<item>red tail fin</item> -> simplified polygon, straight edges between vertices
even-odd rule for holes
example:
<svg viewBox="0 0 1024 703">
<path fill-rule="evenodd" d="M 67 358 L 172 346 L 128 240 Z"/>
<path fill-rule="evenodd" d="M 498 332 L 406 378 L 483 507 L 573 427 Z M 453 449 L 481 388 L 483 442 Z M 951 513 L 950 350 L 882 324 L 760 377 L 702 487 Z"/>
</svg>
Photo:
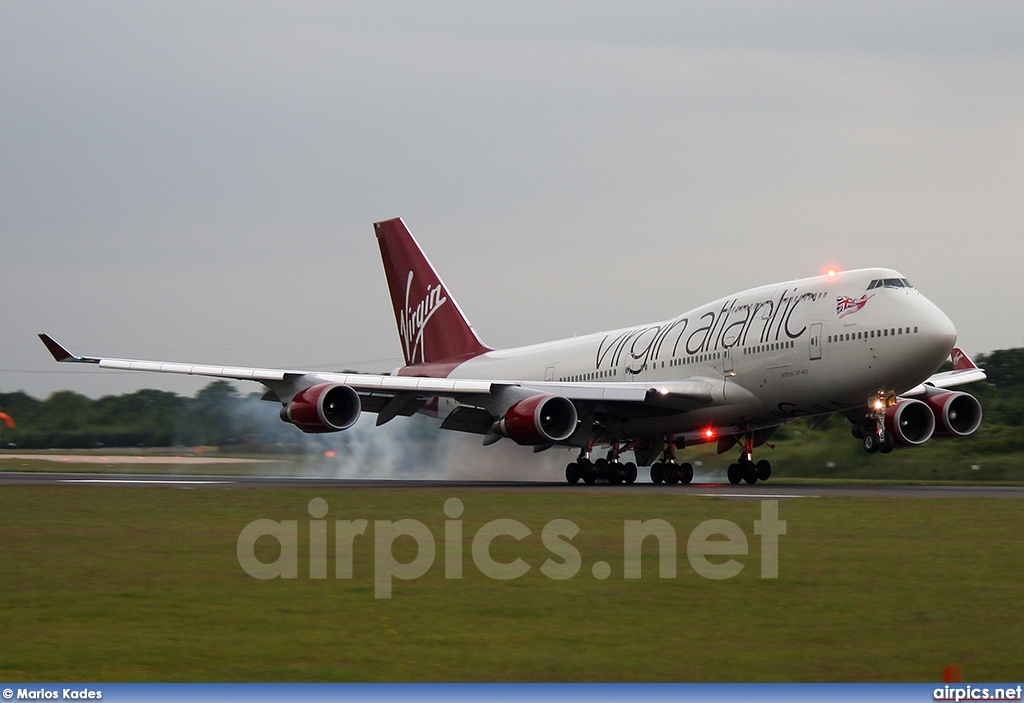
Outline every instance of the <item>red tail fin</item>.
<svg viewBox="0 0 1024 703">
<path fill-rule="evenodd" d="M 468 321 L 401 219 L 397 218 L 374 224 L 404 353 L 406 365 L 461 361 L 491 350 L 479 340 Z"/>
</svg>

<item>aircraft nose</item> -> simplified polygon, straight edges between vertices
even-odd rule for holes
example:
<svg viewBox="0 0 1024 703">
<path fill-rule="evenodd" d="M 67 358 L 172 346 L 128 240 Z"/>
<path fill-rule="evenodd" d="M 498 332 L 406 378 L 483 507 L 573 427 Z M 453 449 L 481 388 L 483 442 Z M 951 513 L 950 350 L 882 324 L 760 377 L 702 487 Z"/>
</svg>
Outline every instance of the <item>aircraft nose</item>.
<svg viewBox="0 0 1024 703">
<path fill-rule="evenodd" d="M 925 320 L 922 331 L 938 352 L 940 350 L 944 358 L 949 355 L 956 343 L 957 335 L 955 327 L 950 319 L 941 310 L 937 310 Z"/>
</svg>

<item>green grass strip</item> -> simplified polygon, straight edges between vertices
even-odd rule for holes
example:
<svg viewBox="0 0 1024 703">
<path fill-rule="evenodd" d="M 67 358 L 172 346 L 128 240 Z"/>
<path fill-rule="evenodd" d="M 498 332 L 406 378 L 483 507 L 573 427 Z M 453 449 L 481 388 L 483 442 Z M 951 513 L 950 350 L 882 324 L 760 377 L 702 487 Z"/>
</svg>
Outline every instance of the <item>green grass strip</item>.
<svg viewBox="0 0 1024 703">
<path fill-rule="evenodd" d="M 12 486 L 0 492 L 0 679 L 65 681 L 937 681 L 946 664 L 960 664 L 967 680 L 1015 680 L 1024 669 L 1024 591 L 1021 587 L 1024 517 L 1020 501 L 975 499 L 810 498 L 779 501 L 779 517 L 788 524 L 779 544 L 779 578 L 760 578 L 760 501 L 660 495 L 538 493 L 479 489 L 193 490 L 148 487 Z M 374 598 L 373 521 L 415 518 L 430 529 L 438 549 L 433 565 L 421 579 L 394 582 L 392 599 Z M 298 521 L 298 579 L 256 580 L 242 571 L 235 552 L 239 534 L 249 522 L 261 519 Z M 732 557 L 745 566 L 736 577 L 714 582 L 693 570 L 685 554 L 689 533 L 707 519 L 731 520 L 744 532 L 750 553 Z M 644 542 L 642 579 L 623 578 L 623 521 L 668 520 L 678 537 L 676 578 L 659 579 L 656 542 Z M 483 524 L 496 518 L 517 519 L 533 532 L 521 541 L 500 536 L 490 550 L 496 561 L 523 560 L 532 567 L 522 578 L 502 582 L 483 576 L 471 560 L 471 540 Z M 581 530 L 572 542 L 583 558 L 578 576 L 567 580 L 550 580 L 538 568 L 553 555 L 540 540 L 543 527 L 553 519 L 571 519 Z M 328 503 L 328 579 L 309 579 L 309 501 L 318 496 Z M 356 539 L 353 579 L 334 579 L 334 520 L 368 519 L 367 534 Z M 445 499 L 462 499 L 463 579 L 444 579 Z M 416 554 L 413 539 L 402 536 L 394 544 L 396 557 L 407 562 Z M 261 560 L 274 561 L 277 544 L 265 537 L 256 544 Z M 612 567 L 608 579 L 594 578 L 592 566 L 600 560 Z"/>
</svg>

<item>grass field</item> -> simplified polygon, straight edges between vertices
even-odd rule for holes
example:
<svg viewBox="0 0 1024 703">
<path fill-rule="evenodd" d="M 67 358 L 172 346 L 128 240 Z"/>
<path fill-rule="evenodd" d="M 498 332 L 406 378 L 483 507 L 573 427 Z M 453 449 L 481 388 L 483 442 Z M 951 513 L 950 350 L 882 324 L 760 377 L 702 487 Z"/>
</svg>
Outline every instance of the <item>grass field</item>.
<svg viewBox="0 0 1024 703">
<path fill-rule="evenodd" d="M 779 578 L 761 579 L 760 537 L 753 533 L 761 503 L 687 496 L 497 491 L 484 489 L 190 490 L 148 487 L 12 486 L 0 492 L 0 628 L 0 679 L 70 681 L 936 681 L 946 664 L 960 664 L 967 680 L 1014 680 L 1024 671 L 1023 511 L 1018 499 L 800 499 L 779 501 L 779 516 L 788 526 L 779 543 Z M 438 547 L 432 567 L 419 579 L 395 582 L 392 599 L 374 598 L 373 521 L 408 518 L 427 525 Z M 297 520 L 299 567 L 296 579 L 256 580 L 242 570 L 235 552 L 239 534 L 253 519 Z M 732 557 L 745 566 L 736 577 L 715 581 L 698 576 L 685 556 L 689 534 L 705 519 L 729 519 L 745 533 L 750 553 Z M 309 579 L 309 500 L 327 500 L 328 544 L 333 546 L 334 520 L 367 519 L 370 527 L 355 542 L 353 579 L 336 579 L 331 547 L 326 579 Z M 645 541 L 642 579 L 623 578 L 623 522 L 655 518 L 669 521 L 678 536 L 677 577 L 659 579 L 656 540 Z M 517 519 L 533 531 L 520 542 L 505 536 L 493 542 L 491 554 L 500 563 L 520 558 L 532 567 L 522 578 L 500 581 L 482 576 L 471 556 L 472 537 L 487 520 Z M 571 541 L 583 558 L 579 575 L 567 580 L 550 580 L 538 568 L 553 555 L 540 540 L 544 525 L 557 518 L 572 520 L 581 530 Z M 463 579 L 444 579 L 445 499 L 462 499 Z M 416 544 L 404 536 L 394 543 L 396 559 L 410 561 Z M 256 552 L 265 563 L 276 559 L 276 542 L 262 537 Z M 599 560 L 611 565 L 611 576 L 601 581 L 591 570 Z"/>
</svg>

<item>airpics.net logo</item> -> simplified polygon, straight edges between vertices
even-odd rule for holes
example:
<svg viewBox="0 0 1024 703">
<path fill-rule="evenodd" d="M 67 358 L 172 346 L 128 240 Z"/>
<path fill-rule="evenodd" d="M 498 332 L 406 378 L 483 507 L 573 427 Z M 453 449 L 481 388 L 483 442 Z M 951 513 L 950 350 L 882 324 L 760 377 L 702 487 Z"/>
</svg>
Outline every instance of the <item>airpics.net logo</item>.
<svg viewBox="0 0 1024 703">
<path fill-rule="evenodd" d="M 462 579 L 465 569 L 465 551 L 468 544 L 472 566 L 488 579 L 511 580 L 524 576 L 535 567 L 520 556 L 500 562 L 492 554 L 492 543 L 500 537 L 506 546 L 509 538 L 518 544 L 534 533 L 531 528 L 517 519 L 496 519 L 485 523 L 471 535 L 465 534 L 462 517 L 466 507 L 460 499 L 452 497 L 443 502 L 444 522 L 442 544 L 445 579 Z M 416 519 L 373 520 L 372 534 L 374 598 L 391 598 L 395 580 L 410 581 L 424 576 L 434 564 L 438 550 L 436 536 L 426 524 Z M 299 520 L 257 519 L 245 526 L 237 539 L 237 561 L 247 574 L 259 580 L 299 578 Z M 746 533 L 738 524 L 726 519 L 707 519 L 695 526 L 686 539 L 686 556 L 692 570 L 705 579 L 722 580 L 737 576 L 747 565 L 733 557 L 749 556 L 750 548 Z M 663 519 L 623 520 L 622 537 L 623 579 L 640 579 L 642 574 L 642 554 L 645 542 L 652 538 L 657 544 L 658 578 L 676 579 L 679 537 L 673 524 Z M 570 519 L 553 519 L 540 528 L 541 543 L 550 555 L 536 569 L 552 580 L 566 580 L 580 576 L 585 559 L 573 542 L 582 529 Z M 786 521 L 778 519 L 778 500 L 761 500 L 760 518 L 753 520 L 752 532 L 760 540 L 760 578 L 778 579 L 779 537 L 786 534 Z M 368 519 L 333 520 L 335 579 L 353 579 L 356 551 L 371 548 Z M 328 502 L 318 497 L 308 502 L 309 523 L 308 572 L 311 579 L 328 579 Z M 395 543 L 402 538 L 410 538 L 416 543 L 415 557 L 403 562 L 395 555 Z M 267 538 L 280 548 L 274 561 L 261 561 L 257 555 L 257 542 Z M 612 565 L 600 559 L 589 566 L 592 577 L 602 581 L 612 576 Z"/>
</svg>

